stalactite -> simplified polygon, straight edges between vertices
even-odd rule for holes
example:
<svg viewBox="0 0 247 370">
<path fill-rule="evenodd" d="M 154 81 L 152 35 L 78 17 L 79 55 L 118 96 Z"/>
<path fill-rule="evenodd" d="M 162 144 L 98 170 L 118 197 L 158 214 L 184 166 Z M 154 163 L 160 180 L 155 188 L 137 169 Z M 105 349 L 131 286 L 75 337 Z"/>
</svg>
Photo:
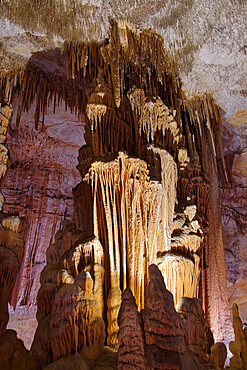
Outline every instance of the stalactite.
<svg viewBox="0 0 247 370">
<path fill-rule="evenodd" d="M 130 158 L 121 152 L 117 159 L 111 162 L 95 162 L 90 169 L 84 181 L 90 181 L 94 195 L 93 208 L 96 212 L 94 216 L 94 233 L 102 242 L 104 249 L 105 259 L 110 261 L 110 272 L 109 281 L 111 286 L 125 287 L 130 286 L 136 299 L 138 307 L 143 307 L 144 297 L 144 283 L 147 279 L 147 269 L 150 264 L 156 262 L 156 253 L 164 249 L 164 242 L 168 251 L 169 249 L 171 225 L 168 220 L 172 218 L 175 197 L 176 167 L 173 160 L 165 151 L 161 151 L 163 155 L 162 170 L 162 183 L 150 181 L 146 163 L 138 159 Z M 139 255 L 144 255 L 146 259 L 140 259 Z"/>
</svg>

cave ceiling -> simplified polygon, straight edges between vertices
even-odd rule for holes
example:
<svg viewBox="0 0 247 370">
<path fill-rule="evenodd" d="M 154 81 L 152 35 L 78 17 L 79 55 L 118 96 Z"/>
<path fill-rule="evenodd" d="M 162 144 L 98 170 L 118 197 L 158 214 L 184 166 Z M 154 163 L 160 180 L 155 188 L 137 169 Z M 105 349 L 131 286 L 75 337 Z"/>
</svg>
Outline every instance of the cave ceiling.
<svg viewBox="0 0 247 370">
<path fill-rule="evenodd" d="M 130 1 L 108 0 L 94 1 L 70 0 L 34 1 L 31 8 L 29 0 L 1 0 L 0 28 L 1 46 L 0 52 L 1 68 L 2 72 L 25 65 L 31 56 L 37 51 L 53 49 L 57 47 L 63 49 L 64 41 L 73 40 L 87 42 L 95 41 L 99 42 L 110 36 L 110 18 L 120 21 L 138 29 L 151 28 L 163 37 L 164 45 L 171 57 L 178 65 L 179 73 L 183 83 L 183 88 L 189 96 L 206 92 L 212 93 L 216 101 L 220 106 L 225 116 L 234 118 L 236 112 L 241 111 L 246 107 L 246 58 L 247 48 L 246 25 L 246 2 L 241 0 L 209 0 L 205 1 L 195 0 L 190 1 L 186 0 L 152 1 L 141 0 Z M 246 123 L 246 114 L 243 119 Z"/>
</svg>

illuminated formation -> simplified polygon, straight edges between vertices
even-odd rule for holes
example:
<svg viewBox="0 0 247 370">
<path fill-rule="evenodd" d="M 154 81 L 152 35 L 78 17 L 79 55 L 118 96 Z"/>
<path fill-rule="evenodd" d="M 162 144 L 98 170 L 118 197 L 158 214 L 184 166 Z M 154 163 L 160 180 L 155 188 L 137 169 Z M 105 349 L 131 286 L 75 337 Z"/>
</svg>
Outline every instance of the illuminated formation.
<svg viewBox="0 0 247 370">
<path fill-rule="evenodd" d="M 210 348 L 213 344 L 211 329 L 216 341 L 229 341 L 232 331 L 228 306 L 221 224 L 220 195 L 218 185 L 219 175 L 227 184 L 228 179 L 221 144 L 221 121 L 219 109 L 209 94 L 188 100 L 182 90 L 175 66 L 171 63 L 163 47 L 163 39 L 151 30 L 139 31 L 113 21 L 110 38 L 102 43 L 67 43 L 65 52 L 60 57 L 68 59 L 68 77 L 43 72 L 33 57 L 27 67 L 1 79 L 2 94 L 7 99 L 1 109 L 7 120 L 12 92 L 19 93 L 18 124 L 22 113 L 35 104 L 35 124 L 37 129 L 50 103 L 54 105 L 54 113 L 61 100 L 76 114 L 85 118 L 85 145 L 79 150 L 78 167 L 82 179 L 73 191 L 75 207 L 73 221 L 65 221 L 46 252 L 47 264 L 40 276 L 41 285 L 37 298 L 37 314 L 38 326 L 30 352 L 16 366 L 33 369 L 90 368 L 125 369 L 189 369 L 208 368 L 209 360 L 212 366 L 224 366 L 225 344 L 215 345 L 210 359 Z M 4 335 L 7 322 L 7 303 L 10 299 L 17 272 L 12 272 L 9 265 L 0 276 L 1 289 L 7 289 L 6 302 L 1 301 L 0 334 Z M 16 224 L 18 218 L 2 220 L 0 253 L 7 259 L 15 244 L 11 237 L 21 232 Z M 234 354 L 232 363 L 246 362 L 246 339 L 237 327 L 234 309 L 234 328 L 236 340 L 230 347 Z M 14 355 L 13 351 L 5 354 L 0 336 L 1 361 L 7 365 Z M 2 145 L 1 171 L 6 172 L 6 148 Z M 3 244 L 5 230 L 13 232 L 7 238 L 11 246 Z M 18 270 L 21 262 L 18 251 L 14 268 Z M 1 124 L 5 135 L 7 124 Z M 9 278 L 9 287 L 4 283 Z"/>
</svg>

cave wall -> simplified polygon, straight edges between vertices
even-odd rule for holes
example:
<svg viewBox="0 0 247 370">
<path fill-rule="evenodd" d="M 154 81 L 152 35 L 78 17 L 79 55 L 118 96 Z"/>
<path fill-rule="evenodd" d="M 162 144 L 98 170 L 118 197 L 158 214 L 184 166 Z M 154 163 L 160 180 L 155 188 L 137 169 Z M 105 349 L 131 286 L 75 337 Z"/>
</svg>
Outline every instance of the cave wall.
<svg viewBox="0 0 247 370">
<path fill-rule="evenodd" d="M 231 181 L 229 185 L 221 184 L 221 198 L 223 238 L 225 253 L 228 289 L 229 303 L 230 307 L 234 302 L 238 304 L 241 318 L 245 324 L 247 320 L 246 309 L 247 305 L 246 296 L 246 279 L 247 275 L 246 266 L 246 247 L 247 243 L 246 234 L 247 185 L 247 164 L 246 151 L 247 135 L 246 112 L 242 111 L 235 115 L 234 119 L 225 119 L 223 129 L 222 136 L 225 160 L 227 164 L 229 176 Z"/>
<path fill-rule="evenodd" d="M 30 348 L 36 326 L 37 295 L 40 285 L 40 274 L 46 263 L 46 251 L 49 245 L 53 242 L 55 233 L 59 230 L 63 221 L 72 217 L 73 209 L 72 189 L 79 182 L 79 174 L 76 169 L 78 148 L 85 142 L 83 136 L 84 130 L 83 122 L 77 119 L 69 112 L 65 112 L 65 106 L 58 108 L 55 116 L 52 106 L 47 110 L 45 127 L 39 131 L 34 128 L 34 118 L 35 106 L 31 107 L 29 113 L 23 114 L 19 127 L 16 126 L 16 117 L 19 101 L 17 97 L 13 102 L 14 113 L 7 135 L 7 145 L 11 153 L 10 158 L 10 163 L 3 190 L 5 201 L 3 211 L 14 213 L 26 218 L 28 223 L 28 228 L 25 241 L 25 250 L 24 259 L 17 283 L 12 298 L 12 304 L 16 310 L 10 309 L 10 317 L 8 328 L 15 329 L 22 338 L 26 346 Z"/>
</svg>

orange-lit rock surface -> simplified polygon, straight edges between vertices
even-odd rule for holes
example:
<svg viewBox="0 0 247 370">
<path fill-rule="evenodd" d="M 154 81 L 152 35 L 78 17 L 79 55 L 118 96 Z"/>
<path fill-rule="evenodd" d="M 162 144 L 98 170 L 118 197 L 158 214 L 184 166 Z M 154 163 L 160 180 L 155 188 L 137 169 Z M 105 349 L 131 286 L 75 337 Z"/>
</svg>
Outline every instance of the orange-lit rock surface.
<svg viewBox="0 0 247 370">
<path fill-rule="evenodd" d="M 22 278 L 15 290 L 15 302 L 30 304 L 38 289 L 38 276 L 41 284 L 37 297 L 37 318 L 39 323 L 29 357 L 41 368 L 57 361 L 66 362 L 69 354 L 80 363 L 80 357 L 72 355 L 77 352 L 85 359 L 99 367 L 105 343 L 117 351 L 118 346 L 117 335 L 124 305 L 117 321 L 121 303 L 121 294 L 127 287 L 133 291 L 132 305 L 134 318 L 138 322 L 134 299 L 143 316 L 146 358 L 150 368 L 180 368 L 185 358 L 186 368 L 200 366 L 204 367 L 207 359 L 206 323 L 203 310 L 216 339 L 228 342 L 232 336 L 228 303 L 222 234 L 219 183 L 228 183 L 228 168 L 225 163 L 221 143 L 221 125 L 220 110 L 209 94 L 188 99 L 182 90 L 176 67 L 167 56 L 161 37 L 152 30 L 137 30 L 112 20 L 110 36 L 105 42 L 87 44 L 70 42 L 65 45 L 65 50 L 61 55 L 57 50 L 33 55 L 24 71 L 18 71 L 7 79 L 19 96 L 16 118 L 19 128 L 11 127 L 9 142 L 17 158 L 12 157 L 12 165 L 19 179 L 24 171 L 26 180 L 21 192 L 31 196 L 25 198 L 10 190 L 15 178 L 13 172 L 6 187 L 11 201 L 5 205 L 10 210 L 18 205 L 19 214 L 25 214 L 30 224 Z M 75 208 L 72 203 L 72 190 L 78 179 L 75 168 L 75 153 L 83 143 L 78 141 L 79 129 L 70 141 L 66 133 L 73 133 L 74 121 L 66 124 L 66 128 L 60 130 L 50 117 L 58 121 L 62 110 L 56 107 L 61 100 L 85 123 L 85 144 L 79 149 L 78 168 L 81 178 L 73 193 Z M 183 323 L 174 307 L 174 300 L 178 303 L 183 295 L 188 296 L 180 307 L 185 317 Z M 27 141 L 21 150 L 15 151 L 20 133 Z M 26 111 L 34 113 L 34 127 L 29 124 Z M 6 84 L 1 87 L 3 95 L 8 89 Z M 53 117 L 50 106 L 51 102 L 56 113 Z M 37 185 L 33 191 L 31 184 L 37 181 Z M 27 158 L 24 167 L 21 158 Z M 202 298 L 202 305 L 195 299 Z M 123 366 L 121 355 L 118 360 Z M 167 291 L 164 280 L 171 292 Z"/>
</svg>

